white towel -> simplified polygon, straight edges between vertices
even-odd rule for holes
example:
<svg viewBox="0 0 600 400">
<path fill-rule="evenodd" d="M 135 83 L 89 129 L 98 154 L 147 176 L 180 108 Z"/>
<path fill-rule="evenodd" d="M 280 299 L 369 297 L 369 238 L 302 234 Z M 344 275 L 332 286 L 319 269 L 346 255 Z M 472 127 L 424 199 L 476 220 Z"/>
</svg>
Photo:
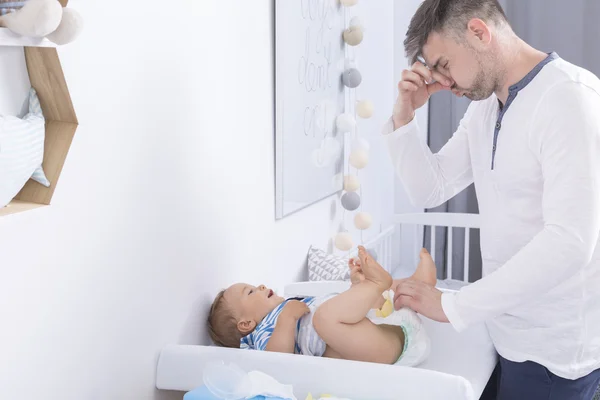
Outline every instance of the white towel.
<svg viewBox="0 0 600 400">
<path fill-rule="evenodd" d="M 249 381 L 250 387 L 249 395 L 245 396 L 247 400 L 257 396 L 276 397 L 288 400 L 297 400 L 293 393 L 293 387 L 290 385 L 285 385 L 280 383 L 270 376 L 259 371 L 250 371 L 247 376 Z"/>
</svg>

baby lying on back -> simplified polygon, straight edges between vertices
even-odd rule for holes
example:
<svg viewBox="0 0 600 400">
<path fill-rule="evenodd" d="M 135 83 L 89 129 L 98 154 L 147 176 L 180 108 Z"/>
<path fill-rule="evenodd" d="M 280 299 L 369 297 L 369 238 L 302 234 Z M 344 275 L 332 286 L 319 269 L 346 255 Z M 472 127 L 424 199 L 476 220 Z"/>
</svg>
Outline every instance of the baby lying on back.
<svg viewBox="0 0 600 400">
<path fill-rule="evenodd" d="M 227 347 L 260 350 L 337 358 L 359 361 L 414 366 L 424 361 L 429 353 L 429 340 L 418 314 L 406 308 L 394 312 L 386 318 L 377 316 L 376 310 L 381 308 L 385 301 L 383 293 L 395 289 L 397 282 L 360 246 L 357 258 L 349 261 L 352 285 L 350 289 L 342 293 L 323 296 L 284 299 L 263 285 L 257 287 L 243 283 L 237 283 L 217 295 L 212 305 L 208 319 L 209 332 L 215 344 Z M 420 262 L 415 273 L 411 278 L 435 285 L 436 281 L 436 268 L 433 260 L 427 251 L 422 249 Z"/>
</svg>

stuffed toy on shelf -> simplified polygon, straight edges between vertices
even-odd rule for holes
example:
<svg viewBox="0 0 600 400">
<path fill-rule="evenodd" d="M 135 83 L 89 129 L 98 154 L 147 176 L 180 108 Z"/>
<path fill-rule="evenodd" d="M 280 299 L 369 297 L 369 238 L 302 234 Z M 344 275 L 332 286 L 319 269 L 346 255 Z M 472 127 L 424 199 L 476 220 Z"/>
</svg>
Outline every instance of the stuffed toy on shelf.
<svg viewBox="0 0 600 400">
<path fill-rule="evenodd" d="M 61 3 L 57 0 L 28 0 L 22 1 L 4 0 L 0 0 L 0 27 L 8 28 L 11 31 L 21 36 L 35 38 L 45 38 L 58 45 L 63 45 L 72 42 L 78 37 L 82 30 L 83 26 L 83 21 L 79 13 L 72 9 L 67 7 L 62 7 Z"/>
</svg>

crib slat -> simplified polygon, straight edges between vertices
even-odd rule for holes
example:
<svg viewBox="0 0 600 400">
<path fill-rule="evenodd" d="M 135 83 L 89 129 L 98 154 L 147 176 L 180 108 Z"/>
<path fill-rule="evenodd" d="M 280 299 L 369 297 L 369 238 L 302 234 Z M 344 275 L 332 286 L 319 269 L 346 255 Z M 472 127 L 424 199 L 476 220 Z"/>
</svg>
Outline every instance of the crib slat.
<svg viewBox="0 0 600 400">
<path fill-rule="evenodd" d="M 392 244 L 389 240 L 385 243 L 387 243 L 387 249 L 385 252 L 385 258 L 387 261 L 389 270 L 391 274 L 393 270 L 392 259 L 394 258 L 392 248 L 393 250 Z"/>
<path fill-rule="evenodd" d="M 470 230 L 469 228 L 465 228 L 465 241 L 464 258 L 463 277 L 463 281 L 468 282 L 469 264 L 470 242 Z"/>
<path fill-rule="evenodd" d="M 380 263 L 386 271 L 388 271 L 386 253 L 387 242 L 384 241 L 384 242 L 379 245 L 377 251 Z"/>
<path fill-rule="evenodd" d="M 402 244 L 405 240 L 405 236 L 403 231 L 405 226 L 401 225 L 398 228 L 398 236 L 399 240 L 397 243 L 390 240 L 389 243 L 390 247 L 389 250 L 390 254 L 388 255 L 390 263 L 390 268 L 393 268 L 392 262 L 396 256 L 398 259 L 398 264 L 395 265 L 396 268 L 402 264 Z M 397 254 L 395 248 L 395 247 L 396 243 L 399 249 Z"/>
<path fill-rule="evenodd" d="M 415 261 L 414 256 L 419 254 L 420 248 L 422 244 L 422 238 L 419 238 L 419 227 L 418 225 L 414 225 L 414 243 L 413 260 L 413 264 L 416 265 L 414 262 Z"/>
<path fill-rule="evenodd" d="M 385 258 L 388 264 L 388 267 L 391 274 L 393 266 L 392 265 L 392 260 L 394 257 L 392 254 L 392 249 L 393 249 L 391 241 L 387 240 L 389 241 L 385 242 L 387 248 L 385 252 Z"/>
<path fill-rule="evenodd" d="M 436 226 L 432 225 L 431 228 L 431 255 L 434 261 L 435 261 L 435 257 L 436 241 Z"/>
<path fill-rule="evenodd" d="M 452 227 L 448 227 L 448 241 L 447 246 L 448 244 L 447 253 L 447 279 L 452 279 L 452 270 L 453 264 L 452 266 L 453 242 L 453 231 Z"/>
<path fill-rule="evenodd" d="M 386 254 L 387 242 L 384 242 L 379 246 L 378 251 L 378 255 L 380 258 L 380 262 L 384 269 L 389 272 L 387 264 L 387 258 Z"/>
</svg>

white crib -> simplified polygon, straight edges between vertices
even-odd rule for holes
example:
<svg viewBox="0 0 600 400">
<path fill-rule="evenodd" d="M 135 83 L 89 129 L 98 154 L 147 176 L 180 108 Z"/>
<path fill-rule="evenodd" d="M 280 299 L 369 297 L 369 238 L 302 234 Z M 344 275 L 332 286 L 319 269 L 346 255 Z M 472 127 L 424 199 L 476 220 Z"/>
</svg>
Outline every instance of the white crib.
<svg viewBox="0 0 600 400">
<path fill-rule="evenodd" d="M 202 385 L 202 369 L 209 363 L 216 360 L 235 363 L 243 369 L 263 371 L 283 383 L 292 384 L 298 400 L 304 400 L 308 393 L 315 395 L 327 393 L 356 400 L 439 399 L 449 400 L 462 399 L 474 400 L 479 398 L 497 362 L 497 355 L 484 325 L 474 326 L 459 334 L 448 324 L 442 324 L 423 318 L 432 342 L 431 356 L 421 366 L 413 368 L 275 353 L 220 348 L 211 346 L 189 346 L 171 345 L 163 349 L 159 358 L 155 385 L 160 389 L 188 391 Z M 383 231 L 364 246 L 377 251 L 379 262 L 389 271 L 392 267 L 395 226 L 414 226 L 418 235 L 422 226 L 465 228 L 465 232 L 479 228 L 478 215 L 424 213 L 399 215 L 393 218 L 393 226 Z M 285 296 L 315 296 L 348 290 L 349 282 L 301 282 L 286 285 Z M 417 239 L 415 243 L 415 256 L 421 245 Z M 451 248 L 453 237 L 450 229 L 448 239 Z M 467 237 L 465 248 L 467 254 L 470 242 Z M 466 256 L 463 270 L 469 262 Z M 442 287 L 441 291 L 452 291 Z"/>
<path fill-rule="evenodd" d="M 478 214 L 453 213 L 416 213 L 412 214 L 399 214 L 394 216 L 392 220 L 394 225 L 398 228 L 399 240 L 405 246 L 407 242 L 411 242 L 414 250 L 406 257 L 402 257 L 402 261 L 408 259 L 408 265 L 397 265 L 396 276 L 403 277 L 411 272 L 418 263 L 418 252 L 423 245 L 424 231 L 425 227 L 430 227 L 430 248 L 432 256 L 435 260 L 437 255 L 435 251 L 436 247 L 436 234 L 439 229 L 447 230 L 445 247 L 447 252 L 446 275 L 444 280 L 438 282 L 438 286 L 457 290 L 469 282 L 469 272 L 471 243 L 473 231 L 480 229 L 480 218 Z M 452 254 L 455 235 L 454 228 L 460 228 L 464 231 L 463 264 L 458 266 L 454 265 Z M 460 280 L 452 279 L 454 269 L 459 269 L 462 275 Z"/>
<path fill-rule="evenodd" d="M 430 237 L 432 249 L 436 249 L 436 235 L 437 229 L 447 229 L 447 245 L 448 259 L 445 281 L 440 283 L 455 289 L 461 287 L 461 283 L 451 279 L 454 269 L 452 253 L 454 238 L 453 228 L 464 228 L 464 261 L 461 267 L 462 272 L 462 284 L 468 283 L 468 271 L 472 231 L 480 229 L 479 214 L 453 213 L 413 213 L 411 214 L 398 214 L 393 217 L 391 225 L 365 244 L 366 249 L 375 249 L 379 262 L 391 273 L 396 273 L 403 277 L 412 273 L 419 260 L 418 255 L 423 245 L 424 227 L 431 227 Z M 399 248 L 397 240 L 404 244 L 408 243 L 412 244 L 410 254 L 402 259 L 409 260 L 407 265 L 402 265 L 400 261 L 393 258 L 397 255 L 393 252 Z M 348 256 L 356 256 L 356 250 L 354 249 Z M 436 253 L 432 251 L 432 256 L 435 261 Z M 402 246 L 403 250 L 407 246 Z"/>
</svg>

